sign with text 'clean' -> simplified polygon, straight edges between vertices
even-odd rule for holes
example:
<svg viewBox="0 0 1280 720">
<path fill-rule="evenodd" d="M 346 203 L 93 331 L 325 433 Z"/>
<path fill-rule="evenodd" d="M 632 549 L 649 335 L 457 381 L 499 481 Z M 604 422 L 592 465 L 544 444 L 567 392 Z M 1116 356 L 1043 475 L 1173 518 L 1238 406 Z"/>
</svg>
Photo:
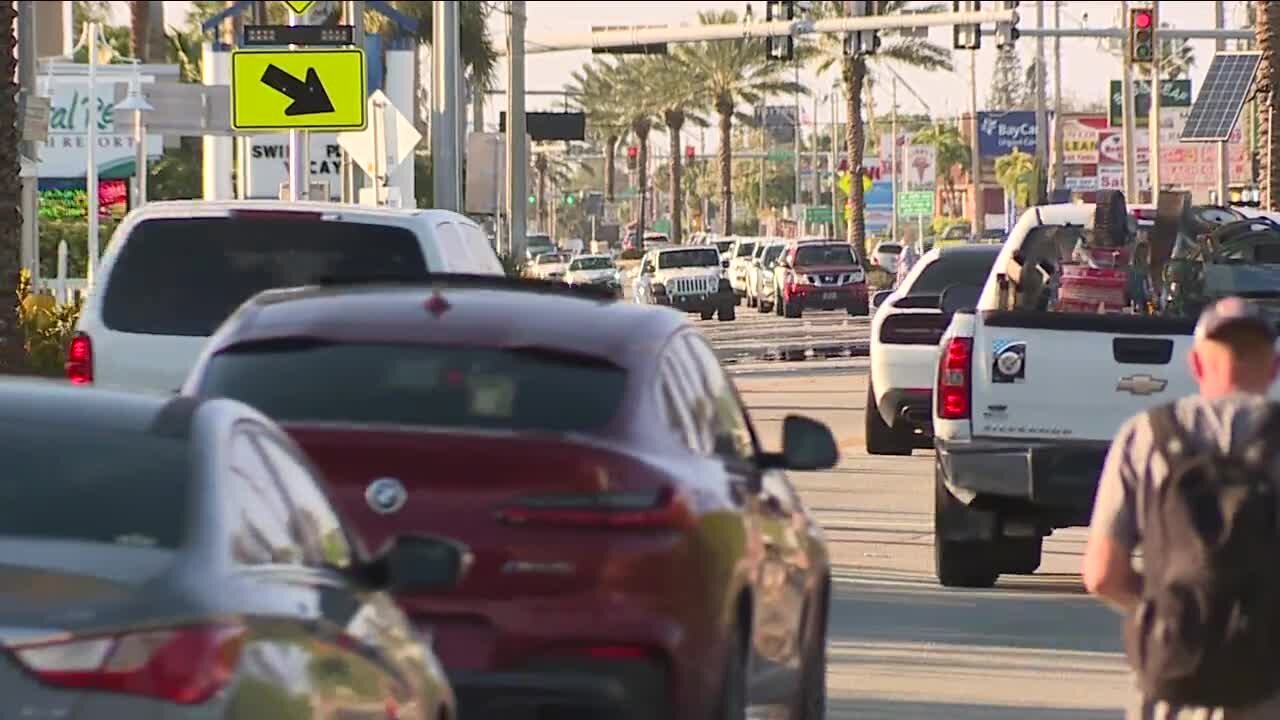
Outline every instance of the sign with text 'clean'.
<svg viewBox="0 0 1280 720">
<path fill-rule="evenodd" d="M 232 126 L 236 131 L 249 132 L 293 130 L 350 131 L 366 128 L 366 74 L 364 51 L 352 48 L 331 48 L 322 50 L 239 50 L 232 53 L 231 99 Z"/>
</svg>

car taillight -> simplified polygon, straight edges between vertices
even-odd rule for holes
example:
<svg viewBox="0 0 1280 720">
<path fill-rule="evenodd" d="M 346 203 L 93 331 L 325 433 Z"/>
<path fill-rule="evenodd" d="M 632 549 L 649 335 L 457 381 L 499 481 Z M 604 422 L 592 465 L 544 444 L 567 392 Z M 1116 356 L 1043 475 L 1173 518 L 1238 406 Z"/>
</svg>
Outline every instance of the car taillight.
<svg viewBox="0 0 1280 720">
<path fill-rule="evenodd" d="M 938 391 L 938 412 L 940 418 L 950 420 L 968 419 L 970 415 L 970 386 L 971 372 L 972 338 L 952 338 L 944 348 L 939 364 Z"/>
<path fill-rule="evenodd" d="M 145 696 L 173 703 L 186 705 L 204 703 L 232 680 L 242 650 L 244 630 L 241 626 L 216 624 L 150 630 L 112 636 L 101 636 L 10 648 L 15 658 L 43 684 L 57 687 Z"/>
<path fill-rule="evenodd" d="M 68 346 L 67 357 L 64 367 L 66 376 L 71 383 L 79 385 L 89 384 L 93 383 L 93 355 L 92 342 L 89 336 L 83 333 L 77 333 L 72 339 Z"/>
<path fill-rule="evenodd" d="M 652 491 L 629 491 L 582 494 L 549 494 L 525 497 L 498 512 L 497 518 L 506 524 L 612 529 L 672 529 L 689 527 L 693 522 L 691 513 L 684 499 L 671 486 Z"/>
</svg>

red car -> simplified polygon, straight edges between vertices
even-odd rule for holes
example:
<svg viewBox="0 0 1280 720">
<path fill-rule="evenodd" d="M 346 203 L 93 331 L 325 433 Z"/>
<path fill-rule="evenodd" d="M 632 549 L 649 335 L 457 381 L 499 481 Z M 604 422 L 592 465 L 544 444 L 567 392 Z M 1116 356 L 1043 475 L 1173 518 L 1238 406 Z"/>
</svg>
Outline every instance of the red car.
<svg viewBox="0 0 1280 720">
<path fill-rule="evenodd" d="M 819 720 L 825 705 L 825 652 L 830 573 L 823 536 L 782 471 L 832 467 L 837 446 L 825 425 L 795 415 L 785 419 L 782 453 L 764 452 L 736 390 L 707 343 L 680 312 L 625 303 L 532 281 L 436 276 L 431 284 L 271 291 L 248 301 L 210 340 L 183 392 L 238 397 L 278 420 L 325 473 L 336 501 L 372 549 L 403 533 L 427 530 L 468 544 L 475 560 L 464 582 L 443 594 L 401 596 L 400 603 L 429 635 L 455 686 L 462 717 L 534 718 L 538 712 L 609 708 L 603 716 L 652 720 L 744 720 L 747 704 L 790 704 L 795 718 Z"/>
<path fill-rule="evenodd" d="M 842 309 L 855 316 L 869 314 L 869 299 L 865 273 L 850 244 L 841 241 L 802 240 L 789 243 L 780 261 L 781 282 L 775 282 L 777 298 L 774 306 L 777 313 L 789 318 L 800 318 L 806 309 L 834 310 Z"/>
</svg>

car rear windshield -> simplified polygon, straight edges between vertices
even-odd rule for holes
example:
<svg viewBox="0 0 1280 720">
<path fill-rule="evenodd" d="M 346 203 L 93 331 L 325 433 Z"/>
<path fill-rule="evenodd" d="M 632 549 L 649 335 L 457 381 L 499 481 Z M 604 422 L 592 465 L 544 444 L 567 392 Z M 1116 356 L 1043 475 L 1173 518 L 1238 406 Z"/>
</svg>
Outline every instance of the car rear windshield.
<svg viewBox="0 0 1280 720">
<path fill-rule="evenodd" d="M 773 245 L 766 250 L 763 259 L 764 263 L 770 265 L 776 262 L 778 258 L 786 247 L 783 245 Z"/>
<path fill-rule="evenodd" d="M 1001 248 L 994 246 L 988 251 L 943 252 L 938 259 L 924 268 L 909 289 L 909 295 L 939 295 L 949 286 L 957 285 L 975 287 L 983 287 Z"/>
<path fill-rule="evenodd" d="M 741 243 L 738 247 L 736 257 L 746 257 L 751 256 L 754 251 L 756 243 L 752 242 L 748 242 L 746 243 Z"/>
<path fill-rule="evenodd" d="M 379 344 L 338 344 L 282 341 L 241 346 L 213 356 L 200 386 L 201 394 L 239 399 L 281 422 L 320 422 L 557 432 L 599 432 L 619 413 L 626 377 L 624 370 L 601 359 L 540 349 L 515 350 Z"/>
<path fill-rule="evenodd" d="M 839 244 L 803 245 L 797 249 L 795 264 L 799 266 L 838 265 L 856 265 L 851 245 L 841 243 Z"/>
<path fill-rule="evenodd" d="M 553 244 L 549 236 L 543 235 L 533 235 L 527 237 L 527 247 L 551 247 Z"/>
<path fill-rule="evenodd" d="M 182 542 L 187 521 L 191 468 L 186 441 L 143 434 L 7 423 L 0 425 L 0 452 L 4 457 L 4 481 L 0 483 L 0 536 L 35 538 L 176 549 Z"/>
<path fill-rule="evenodd" d="M 902 246 L 897 244 L 883 243 L 877 247 L 877 252 L 882 252 L 892 254 L 899 254 L 902 250 Z"/>
<path fill-rule="evenodd" d="M 570 265 L 569 270 L 593 270 L 610 269 L 614 267 L 613 261 L 607 257 L 586 257 L 575 259 Z"/>
<path fill-rule="evenodd" d="M 718 254 L 714 249 L 706 249 L 668 251 L 660 253 L 658 257 L 658 269 L 672 269 L 692 267 L 703 267 L 718 266 L 720 262 Z"/>
<path fill-rule="evenodd" d="M 568 255 L 553 253 L 549 253 L 538 256 L 537 260 L 537 264 L 561 264 L 567 262 L 569 258 Z"/>
<path fill-rule="evenodd" d="M 426 280 L 427 267 L 415 234 L 400 227 L 302 218 L 257 218 L 241 217 L 158 219 L 141 222 L 130 234 L 106 282 L 102 310 L 105 326 L 119 332 L 187 336 L 209 336 L 241 303 L 263 290 L 359 278 L 394 278 L 407 281 Z"/>
<path fill-rule="evenodd" d="M 716 241 L 715 245 L 718 251 L 722 253 L 727 252 L 733 245 L 732 241 Z"/>
</svg>

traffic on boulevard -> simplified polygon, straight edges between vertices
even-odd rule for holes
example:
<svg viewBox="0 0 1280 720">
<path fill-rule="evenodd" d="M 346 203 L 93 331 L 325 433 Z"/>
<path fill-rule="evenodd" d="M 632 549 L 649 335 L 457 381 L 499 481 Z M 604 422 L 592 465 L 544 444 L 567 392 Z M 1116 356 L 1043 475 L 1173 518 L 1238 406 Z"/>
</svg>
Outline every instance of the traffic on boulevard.
<svg viewBox="0 0 1280 720">
<path fill-rule="evenodd" d="M 425 2 L 85 3 L 0 0 L 0 50 L 17 63 L 0 103 L 0 240 L 0 288 L 15 304 L 0 328 L 0 453 L 16 461 L 0 491 L 0 720 L 1164 720 L 1280 718 L 1280 286 L 1279 12 L 1270 3 L 1088 3 L 985 3 L 819 2 L 691 3 Z"/>
</svg>

